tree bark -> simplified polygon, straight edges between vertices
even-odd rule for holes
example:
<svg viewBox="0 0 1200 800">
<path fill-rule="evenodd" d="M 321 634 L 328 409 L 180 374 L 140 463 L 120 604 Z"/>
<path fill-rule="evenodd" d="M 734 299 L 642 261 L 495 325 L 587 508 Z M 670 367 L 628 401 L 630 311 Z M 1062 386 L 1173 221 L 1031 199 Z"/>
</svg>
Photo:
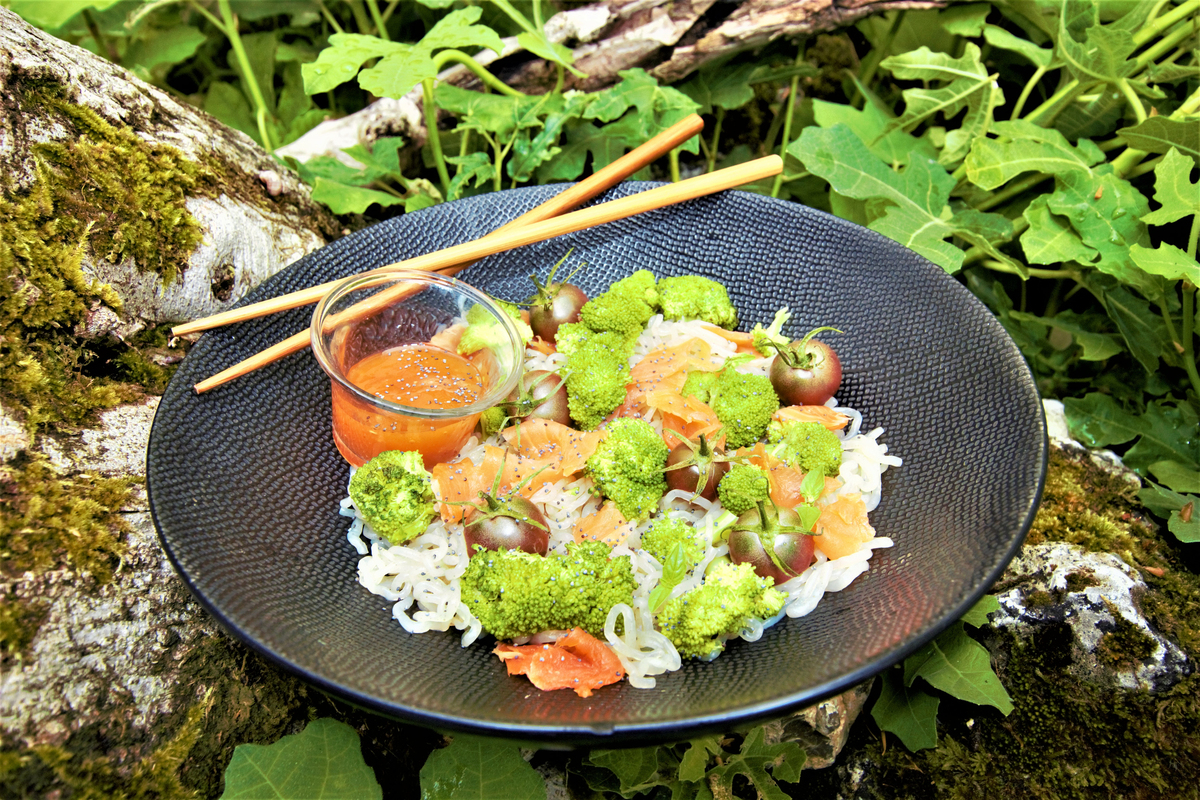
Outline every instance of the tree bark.
<svg viewBox="0 0 1200 800">
<path fill-rule="evenodd" d="M 206 191 L 182 196 L 183 210 L 199 224 L 199 244 L 171 266 L 180 277 L 164 283 L 160 275 L 140 268 L 132 258 L 110 259 L 109 254 L 88 249 L 83 256 L 84 272 L 116 289 L 122 301 L 121 311 L 99 307 L 77 332 L 88 337 L 138 326 L 141 320 L 155 323 L 190 319 L 226 309 L 251 288 L 292 261 L 341 234 L 342 226 L 324 207 L 314 203 L 298 177 L 282 168 L 249 138 L 84 49 L 67 44 L 27 24 L 8 10 L 0 8 L 0 186 L 8 196 L 19 196 L 47 174 L 44 154 L 48 146 L 70 147 L 81 135 L 79 109 L 87 109 L 118 132 L 131 132 L 147 147 L 171 148 L 181 161 L 196 165 L 205 177 Z M 89 208 L 87 196 L 77 198 L 77 210 L 88 218 L 114 214 L 111 208 Z M 105 180 L 126 179 L 129 191 L 137 194 L 136 176 L 94 176 Z M 61 98 L 71 111 L 47 107 L 47 96 Z"/>
</svg>

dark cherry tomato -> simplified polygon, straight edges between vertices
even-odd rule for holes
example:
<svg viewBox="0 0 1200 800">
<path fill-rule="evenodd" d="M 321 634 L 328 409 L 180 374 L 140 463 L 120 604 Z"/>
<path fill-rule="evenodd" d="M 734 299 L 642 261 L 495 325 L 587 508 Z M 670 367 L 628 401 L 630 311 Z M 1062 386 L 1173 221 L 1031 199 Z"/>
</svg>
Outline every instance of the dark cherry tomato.
<svg viewBox="0 0 1200 800">
<path fill-rule="evenodd" d="M 580 311 L 589 298 L 578 286 L 566 283 L 552 283 L 540 289 L 539 294 L 531 299 L 530 314 L 530 325 L 535 335 L 546 341 L 554 342 L 558 329 L 562 324 L 578 322 L 580 318 Z"/>
<path fill-rule="evenodd" d="M 818 332 L 835 329 L 826 327 L 813 330 L 802 339 L 791 343 L 786 347 L 777 347 L 778 353 L 770 366 L 770 379 L 782 405 L 822 405 L 836 394 L 842 378 L 842 368 L 838 356 L 828 344 L 811 338 Z"/>
<path fill-rule="evenodd" d="M 534 417 L 558 422 L 564 425 L 571 425 L 568 403 L 568 395 L 563 378 L 557 373 L 545 370 L 533 370 L 523 374 L 517 386 L 507 399 L 508 407 L 505 412 L 508 416 L 519 419 Z"/>
<path fill-rule="evenodd" d="M 520 496 L 507 497 L 502 500 L 495 500 L 489 495 L 485 495 L 486 508 L 478 508 L 474 519 L 465 526 L 464 533 L 468 552 L 474 556 L 477 544 L 487 550 L 508 549 L 517 549 L 544 556 L 548 550 L 549 530 L 544 515 L 533 503 Z"/>
<path fill-rule="evenodd" d="M 718 456 L 702 434 L 699 443 L 681 442 L 670 451 L 666 465 L 665 477 L 670 490 L 681 490 L 698 494 L 708 500 L 716 500 L 718 483 L 730 469 L 730 464 Z"/>
<path fill-rule="evenodd" d="M 739 517 L 728 539 L 730 559 L 735 563 L 750 563 L 758 576 L 773 578 L 776 586 L 801 573 L 811 565 L 816 551 L 812 535 L 787 530 L 800 528 L 802 524 L 798 513 L 786 508 L 776 509 L 769 505 L 765 505 L 767 519 L 764 524 L 757 509 L 748 510 Z M 776 558 L 772 559 L 764 547 L 764 539 L 770 539 Z"/>
</svg>

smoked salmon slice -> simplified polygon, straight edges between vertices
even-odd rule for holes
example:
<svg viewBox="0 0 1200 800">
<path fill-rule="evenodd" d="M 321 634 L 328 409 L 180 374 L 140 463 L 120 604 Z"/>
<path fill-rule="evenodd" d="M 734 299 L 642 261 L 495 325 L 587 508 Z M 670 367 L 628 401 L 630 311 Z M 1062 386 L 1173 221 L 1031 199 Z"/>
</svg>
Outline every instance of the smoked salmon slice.
<svg viewBox="0 0 1200 800">
<path fill-rule="evenodd" d="M 546 691 L 571 688 L 581 697 L 589 697 L 595 690 L 623 679 L 625 674 L 618 657 L 607 645 L 580 628 L 575 628 L 555 643 L 517 646 L 501 643 L 492 651 L 505 663 L 509 675 L 526 675 L 536 688 Z"/>
</svg>

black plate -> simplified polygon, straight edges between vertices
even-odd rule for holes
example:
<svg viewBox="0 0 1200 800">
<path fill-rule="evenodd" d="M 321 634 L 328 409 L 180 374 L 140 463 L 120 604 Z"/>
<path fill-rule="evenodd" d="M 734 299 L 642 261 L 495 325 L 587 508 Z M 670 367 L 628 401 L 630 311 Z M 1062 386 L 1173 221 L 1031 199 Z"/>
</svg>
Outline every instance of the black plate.
<svg viewBox="0 0 1200 800">
<path fill-rule="evenodd" d="M 391 618 L 389 604 L 356 584 L 356 554 L 344 537 L 348 521 L 337 514 L 348 474 L 330 439 L 330 384 L 309 353 L 298 354 L 200 397 L 192 384 L 308 326 L 310 309 L 298 310 L 212 332 L 197 343 L 163 396 L 148 444 L 148 485 L 153 515 L 166 552 L 197 598 L 222 624 L 254 649 L 322 689 L 375 711 L 436 728 L 586 745 L 680 739 L 789 712 L 849 688 L 894 663 L 946 628 L 987 590 L 1019 547 L 1040 497 L 1047 450 L 1043 411 L 1029 371 L 1013 342 L 983 305 L 938 267 L 875 232 L 799 205 L 732 191 L 486 259 L 459 277 L 502 298 L 523 299 L 531 290 L 528 274 L 544 272 L 570 248 L 590 265 L 577 279 L 590 294 L 640 267 L 662 276 L 697 273 L 725 283 L 748 328 L 787 304 L 796 314 L 788 332 L 796 336 L 818 325 L 832 325 L 845 373 L 839 399 L 864 413 L 864 430 L 884 426 L 884 440 L 905 465 L 885 473 L 883 502 L 871 516 L 879 534 L 894 539 L 895 548 L 875 552 L 869 571 L 841 593 L 828 595 L 811 616 L 779 623 L 754 644 L 735 642 L 713 663 L 689 662 L 648 691 L 617 684 L 582 700 L 571 691 L 538 692 L 522 677 L 508 677 L 486 640 L 461 650 L 457 632 L 408 635 Z M 259 287 L 248 299 L 259 300 L 479 237 L 549 197 L 557 187 L 537 187 L 481 196 L 397 218 L 352 235 L 302 259 Z M 647 188 L 646 184 L 624 184 L 604 200 Z"/>
</svg>

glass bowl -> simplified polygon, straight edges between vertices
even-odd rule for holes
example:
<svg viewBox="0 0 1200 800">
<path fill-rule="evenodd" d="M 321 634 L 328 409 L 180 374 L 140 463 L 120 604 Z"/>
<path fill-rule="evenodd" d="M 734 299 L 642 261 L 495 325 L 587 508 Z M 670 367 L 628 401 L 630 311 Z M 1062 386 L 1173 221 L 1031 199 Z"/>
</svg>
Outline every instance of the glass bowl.
<svg viewBox="0 0 1200 800">
<path fill-rule="evenodd" d="M 331 380 L 333 437 L 338 450 L 347 461 L 357 467 L 386 450 L 415 450 L 421 452 L 428 467 L 455 457 L 469 437 L 481 413 L 507 397 L 515 387 L 522 371 L 524 345 L 514 320 L 491 297 L 460 281 L 435 273 L 401 269 L 383 270 L 341 281 L 316 305 L 310 327 L 313 354 Z"/>
</svg>

